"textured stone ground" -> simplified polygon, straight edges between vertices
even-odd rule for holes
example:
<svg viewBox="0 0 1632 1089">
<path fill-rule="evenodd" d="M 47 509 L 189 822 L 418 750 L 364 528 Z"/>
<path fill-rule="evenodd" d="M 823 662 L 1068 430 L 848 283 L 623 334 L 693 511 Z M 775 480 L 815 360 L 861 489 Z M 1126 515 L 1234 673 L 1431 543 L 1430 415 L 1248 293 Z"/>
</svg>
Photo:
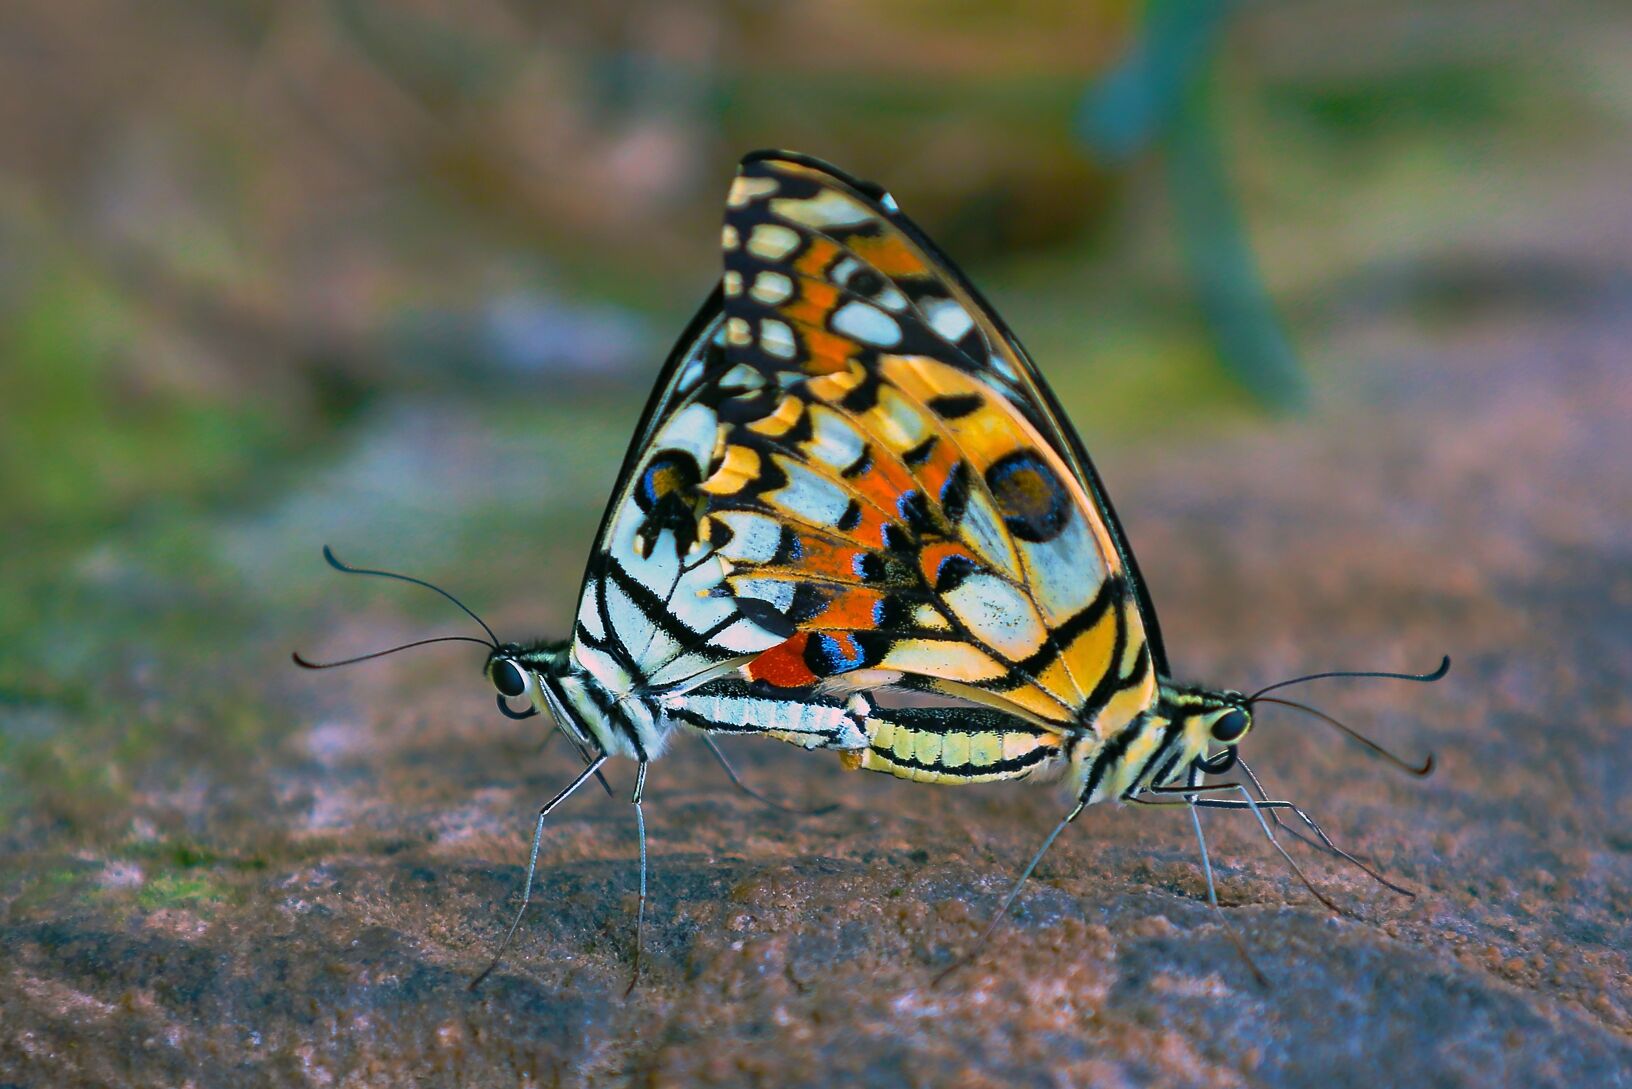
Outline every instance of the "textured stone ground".
<svg viewBox="0 0 1632 1089">
<path fill-rule="evenodd" d="M 1106 451 L 1103 467 L 1155 589 L 1177 669 L 1242 687 L 1327 667 L 1427 668 L 1449 651 L 1457 664 L 1442 685 L 1338 684 L 1302 693 L 1409 755 L 1432 748 L 1440 769 L 1424 783 L 1401 777 L 1309 720 L 1270 710 L 1244 751 L 1275 791 L 1308 804 L 1338 838 L 1420 893 L 1407 901 L 1300 847 L 1310 874 L 1353 915 L 1334 919 L 1297 884 L 1243 814 L 1209 818 L 1223 901 L 1272 986 L 1256 987 L 1208 908 L 1184 815 L 1099 807 L 1059 841 L 1006 927 L 972 965 L 934 988 L 931 977 L 969 942 L 1064 803 L 1048 787 L 934 789 L 841 771 L 837 759 L 741 741 L 731 749 L 752 783 L 794 801 L 838 803 L 825 815 L 788 818 L 735 793 L 692 740 L 655 765 L 649 789 L 653 886 L 644 980 L 628 998 L 636 844 L 629 806 L 586 790 L 547 826 L 538 898 L 510 957 L 478 994 L 466 991 L 514 910 L 532 810 L 573 772 L 564 746 L 537 752 L 543 728 L 498 717 L 469 647 L 323 675 L 297 674 L 284 659 L 294 628 L 308 651 L 368 649 L 391 639 L 463 630 L 434 603 L 395 613 L 395 588 L 323 582 L 313 552 L 376 462 L 421 451 L 426 505 L 464 489 L 527 487 L 543 497 L 602 488 L 607 464 L 542 463 L 572 440 L 486 451 L 480 429 L 424 409 L 386 417 L 345 469 L 318 475 L 271 510 L 197 528 L 244 565 L 239 583 L 151 601 L 156 628 L 169 610 L 211 611 L 221 598 L 262 603 L 220 661 L 204 652 L 185 676 L 86 668 L 86 702 L 1 707 L 10 732 L 61 731 L 127 706 L 144 744 L 83 783 L 42 791 L 34 809 L 0 831 L 0 1083 L 22 1085 L 712 1085 L 1613 1086 L 1632 1082 L 1632 985 L 1626 904 L 1632 901 L 1632 480 L 1632 313 L 1621 281 L 1569 311 L 1518 307 L 1464 317 L 1448 330 L 1352 316 L 1332 329 L 1321 356 L 1342 379 L 1307 418 Z M 559 628 L 582 532 L 472 573 L 506 634 Z M 298 560 L 321 602 L 276 614 L 277 578 Z M 412 546 L 387 531 L 355 558 L 381 561 Z"/>
</svg>

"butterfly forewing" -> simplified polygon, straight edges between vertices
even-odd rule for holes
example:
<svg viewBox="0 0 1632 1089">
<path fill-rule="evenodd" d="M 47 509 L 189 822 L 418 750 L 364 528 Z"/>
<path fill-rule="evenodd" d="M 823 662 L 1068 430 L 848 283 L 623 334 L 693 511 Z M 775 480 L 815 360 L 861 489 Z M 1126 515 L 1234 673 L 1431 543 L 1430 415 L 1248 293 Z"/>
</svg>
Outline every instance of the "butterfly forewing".
<svg viewBox="0 0 1632 1089">
<path fill-rule="evenodd" d="M 783 640 L 790 629 L 761 627 L 720 585 L 722 570 L 707 542 L 698 539 L 698 487 L 714 454 L 718 429 L 718 403 L 737 392 L 720 342 L 723 319 L 716 294 L 705 305 L 668 360 L 636 432 L 592 552 L 581 593 L 572 647 L 573 660 L 615 699 L 634 692 L 670 690 L 700 683 Z M 761 382 L 758 374 L 744 375 L 753 385 Z M 638 712 L 636 704 L 625 704 L 625 713 Z"/>
<path fill-rule="evenodd" d="M 765 376 L 766 386 L 748 413 L 722 416 L 722 443 L 705 490 L 734 594 L 768 603 L 798 629 L 795 635 L 753 659 L 746 673 L 778 687 L 905 684 L 969 698 L 1057 728 L 1098 715 L 1114 729 L 1154 701 L 1155 685 L 1140 599 L 1132 587 L 1120 537 L 1029 364 L 996 319 L 881 192 L 802 158 L 750 156 L 728 198 L 725 231 L 724 356 Z"/>
</svg>

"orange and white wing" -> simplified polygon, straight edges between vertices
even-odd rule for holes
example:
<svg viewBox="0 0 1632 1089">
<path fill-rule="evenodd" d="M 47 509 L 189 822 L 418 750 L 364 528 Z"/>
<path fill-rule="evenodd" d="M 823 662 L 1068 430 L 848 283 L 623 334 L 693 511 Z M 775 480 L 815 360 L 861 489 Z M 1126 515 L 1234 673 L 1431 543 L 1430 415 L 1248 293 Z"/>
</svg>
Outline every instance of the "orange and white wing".
<svg viewBox="0 0 1632 1089">
<path fill-rule="evenodd" d="M 796 632 L 746 665 L 747 677 L 781 689 L 907 686 L 967 699 L 1064 731 L 1088 722 L 1113 730 L 1155 703 L 1154 619 L 1113 514 L 1089 462 L 1035 369 L 986 305 L 883 192 L 811 159 L 774 151 L 745 158 L 729 196 L 724 233 L 724 350 L 728 361 L 762 377 L 758 386 L 716 405 L 722 429 L 706 481 L 707 531 L 727 566 L 726 584 L 738 599 L 787 618 Z"/>
</svg>

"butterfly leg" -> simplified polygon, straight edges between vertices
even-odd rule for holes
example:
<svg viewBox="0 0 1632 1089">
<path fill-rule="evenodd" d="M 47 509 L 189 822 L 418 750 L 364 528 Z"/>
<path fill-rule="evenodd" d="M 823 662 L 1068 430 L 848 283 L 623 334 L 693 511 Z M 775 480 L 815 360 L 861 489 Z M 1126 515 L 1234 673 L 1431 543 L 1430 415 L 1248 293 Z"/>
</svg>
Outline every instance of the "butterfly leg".
<svg viewBox="0 0 1632 1089">
<path fill-rule="evenodd" d="M 1285 831 L 1306 844 L 1322 849 L 1354 866 L 1378 883 L 1394 892 L 1409 898 L 1415 898 L 1415 893 L 1387 879 L 1370 864 L 1335 844 L 1316 821 L 1297 805 L 1284 803 L 1289 811 L 1306 825 L 1318 838 L 1318 842 L 1299 832 L 1296 828 L 1281 822 L 1276 811 L 1282 803 L 1272 801 L 1255 773 L 1241 760 L 1239 764 L 1249 779 L 1263 807 L 1276 827 Z"/>
<path fill-rule="evenodd" d="M 564 732 L 558 728 L 549 731 L 538 745 L 537 753 L 541 755 L 548 749 L 552 741 L 558 736 L 563 736 Z M 595 773 L 595 778 L 609 797 L 615 796 L 603 773 L 598 770 Z"/>
<path fill-rule="evenodd" d="M 1204 785 L 1194 782 L 1194 776 L 1190 785 L 1183 787 L 1152 788 L 1151 793 L 1179 793 L 1184 797 L 1174 800 L 1155 800 L 1136 795 L 1129 797 L 1130 801 L 1150 806 L 1183 805 L 1189 810 L 1201 857 L 1209 904 L 1215 912 L 1229 940 L 1260 986 L 1269 987 L 1269 981 L 1253 959 L 1238 931 L 1222 909 L 1217 897 L 1215 881 L 1208 848 L 1199 815 L 1197 793 L 1234 789 L 1238 784 L 1212 784 Z"/>
<path fill-rule="evenodd" d="M 1211 798 L 1191 798 L 1190 803 L 1193 808 L 1230 809 L 1234 810 L 1247 809 L 1253 813 L 1267 839 L 1287 863 L 1301 882 L 1316 899 L 1335 914 L 1351 915 L 1319 890 L 1275 836 L 1264 815 L 1264 809 L 1288 809 L 1296 808 L 1287 802 L 1258 802 L 1242 784 L 1229 784 L 1242 795 L 1242 801 Z"/>
<path fill-rule="evenodd" d="M 716 760 L 734 785 L 745 794 L 768 807 L 796 815 L 817 815 L 833 811 L 838 808 L 834 803 L 816 807 L 798 807 L 779 802 L 763 794 L 746 784 L 740 777 L 714 739 L 707 734 L 702 734 L 702 739 Z"/>
<path fill-rule="evenodd" d="M 1087 802 L 1079 802 L 1053 829 L 1023 870 L 999 908 L 972 946 L 970 951 L 934 977 L 931 986 L 937 986 L 955 970 L 971 962 L 1004 919 L 1024 885 L 1053 843 L 1065 828 L 1076 819 L 1085 808 Z"/>
<path fill-rule="evenodd" d="M 601 766 L 608 758 L 604 753 L 594 759 L 572 782 L 541 808 L 537 818 L 521 905 L 506 935 L 491 962 L 469 985 L 469 990 L 474 990 L 496 969 L 518 928 L 529 902 L 541 845 L 543 827 L 547 816 L 594 775 L 598 773 Z"/>
<path fill-rule="evenodd" d="M 643 758 L 638 765 L 636 782 L 631 800 L 635 808 L 639 845 L 639 883 L 636 937 L 632 975 L 625 993 L 625 998 L 633 991 L 639 978 L 643 946 L 644 924 L 648 883 L 648 852 L 642 802 L 648 764 Z"/>
</svg>

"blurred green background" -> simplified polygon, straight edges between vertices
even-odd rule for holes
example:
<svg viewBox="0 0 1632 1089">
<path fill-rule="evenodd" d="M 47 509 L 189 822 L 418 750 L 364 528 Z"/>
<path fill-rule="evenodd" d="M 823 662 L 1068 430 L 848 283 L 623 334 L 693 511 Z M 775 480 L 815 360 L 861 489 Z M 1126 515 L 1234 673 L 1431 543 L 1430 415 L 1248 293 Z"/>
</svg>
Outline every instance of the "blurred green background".
<svg viewBox="0 0 1632 1089">
<path fill-rule="evenodd" d="M 885 184 L 991 296 L 1025 341 L 1102 460 L 1160 460 L 1165 443 L 1215 430 L 1276 426 L 1285 411 L 1365 382 L 1320 348 L 1331 323 L 1385 311 L 1432 327 L 1495 306 L 1571 296 L 1558 247 L 1595 245 L 1590 227 L 1562 243 L 1531 214 L 1571 185 L 1614 184 L 1631 102 L 1625 8 L 1605 0 L 1530 6 L 1495 2 L 1031 3 L 649 3 L 529 5 L 491 0 L 228 2 L 14 1 L 0 14 L 0 830 L 19 843 L 54 827 L 93 839 L 125 835 L 130 792 L 258 753 L 284 722 L 268 694 L 291 685 L 286 649 L 352 650 L 458 625 L 439 601 L 336 582 L 317 547 L 444 581 L 512 637 L 559 632 L 633 418 L 671 338 L 716 277 L 719 204 L 740 153 L 765 145 L 802 149 Z M 406 686 L 445 684 L 454 667 L 439 659 L 404 678 Z"/>
</svg>

